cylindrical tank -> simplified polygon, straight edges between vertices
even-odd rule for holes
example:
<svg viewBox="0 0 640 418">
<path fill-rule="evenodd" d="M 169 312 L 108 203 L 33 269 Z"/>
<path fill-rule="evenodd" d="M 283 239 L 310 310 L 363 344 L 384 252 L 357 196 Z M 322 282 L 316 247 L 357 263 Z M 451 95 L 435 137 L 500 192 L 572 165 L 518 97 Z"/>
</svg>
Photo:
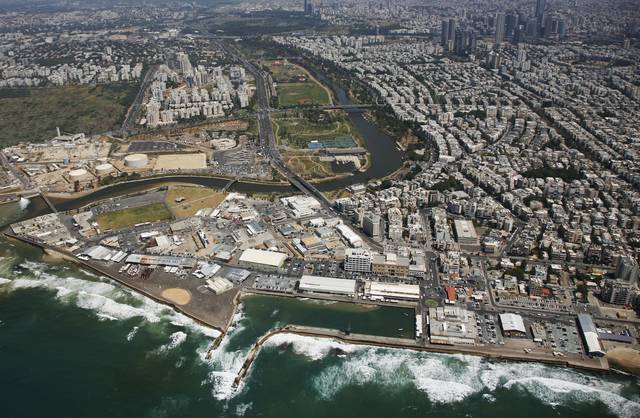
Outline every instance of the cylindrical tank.
<svg viewBox="0 0 640 418">
<path fill-rule="evenodd" d="M 125 164 L 125 166 L 132 168 L 139 168 L 143 167 L 148 164 L 148 159 L 147 155 L 143 154 L 131 154 L 126 156 L 124 160 Z"/>
<path fill-rule="evenodd" d="M 104 176 L 109 174 L 113 172 L 114 170 L 114 166 L 108 163 L 103 163 L 105 164 L 100 164 L 95 167 L 96 173 L 99 176 Z"/>
<path fill-rule="evenodd" d="M 87 170 L 81 168 L 79 169 L 75 169 L 70 171 L 69 174 L 69 178 L 73 181 L 82 179 L 86 177 L 88 173 Z"/>
</svg>

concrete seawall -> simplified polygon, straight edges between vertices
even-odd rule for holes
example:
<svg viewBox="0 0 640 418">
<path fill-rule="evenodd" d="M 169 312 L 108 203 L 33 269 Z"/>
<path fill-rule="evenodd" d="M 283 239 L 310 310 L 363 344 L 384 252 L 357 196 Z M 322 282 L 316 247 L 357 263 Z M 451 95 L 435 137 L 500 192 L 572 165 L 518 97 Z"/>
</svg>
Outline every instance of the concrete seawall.
<svg viewBox="0 0 640 418">
<path fill-rule="evenodd" d="M 233 315 L 225 319 L 224 324 L 216 324 L 206 318 L 191 311 L 186 307 L 178 305 L 160 297 L 135 284 L 120 278 L 108 271 L 90 262 L 79 259 L 69 252 L 64 251 L 25 237 L 16 235 L 8 231 L 4 231 L 4 235 L 9 238 L 21 241 L 40 248 L 46 255 L 70 262 L 99 274 L 113 280 L 119 284 L 126 287 L 151 299 L 156 302 L 167 306 L 197 322 L 197 323 L 216 330 L 222 332 L 213 343 L 210 350 L 216 348 L 220 343 L 232 321 Z M 239 292 L 233 299 L 234 303 L 233 310 L 234 313 L 237 307 Z"/>
<path fill-rule="evenodd" d="M 450 354 L 463 354 L 479 356 L 491 359 L 543 363 L 599 372 L 611 370 L 605 358 L 595 359 L 576 356 L 566 357 L 557 357 L 548 352 L 533 352 L 525 353 L 518 349 L 499 346 L 452 346 L 423 343 L 410 339 L 349 333 L 333 329 L 293 325 L 288 325 L 281 328 L 274 329 L 268 332 L 259 339 L 250 350 L 234 381 L 234 385 L 238 386 L 246 375 L 262 347 L 272 336 L 286 333 L 318 338 L 327 338 L 350 344 L 395 348 Z M 233 314 L 225 318 L 224 324 L 215 324 L 208 319 L 191 311 L 187 308 L 170 302 L 131 282 L 121 279 L 111 272 L 100 267 L 90 262 L 78 259 L 73 254 L 47 245 L 34 240 L 5 231 L 5 236 L 36 246 L 42 249 L 45 254 L 74 263 L 108 278 L 157 302 L 168 306 L 190 318 L 200 324 L 222 332 L 214 341 L 208 351 L 208 356 L 219 346 L 233 320 L 234 315 L 243 293 L 238 291 L 233 298 Z M 265 294 L 269 292 L 254 292 Z"/>
<path fill-rule="evenodd" d="M 604 372 L 610 370 L 606 359 L 572 359 L 554 356 L 550 353 L 519 353 L 515 350 L 509 350 L 497 347 L 479 346 L 453 346 L 429 344 L 420 344 L 414 340 L 410 339 L 377 336 L 361 334 L 347 334 L 339 330 L 324 328 L 292 325 L 288 325 L 283 327 L 274 329 L 262 336 L 255 344 L 249 352 L 246 359 L 234 380 L 234 386 L 238 386 L 246 375 L 263 345 L 272 337 L 279 334 L 292 334 L 309 337 L 330 339 L 349 344 L 405 349 L 417 351 L 451 354 L 461 354 L 478 356 L 490 359 L 526 362 L 533 362 L 568 367 L 596 372 Z"/>
</svg>

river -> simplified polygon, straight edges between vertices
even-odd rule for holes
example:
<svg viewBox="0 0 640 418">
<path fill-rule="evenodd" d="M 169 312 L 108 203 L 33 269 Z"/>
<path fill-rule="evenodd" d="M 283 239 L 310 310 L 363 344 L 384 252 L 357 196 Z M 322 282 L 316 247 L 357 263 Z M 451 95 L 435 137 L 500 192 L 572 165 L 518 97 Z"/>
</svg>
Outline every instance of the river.
<svg viewBox="0 0 640 418">
<path fill-rule="evenodd" d="M 353 175 L 323 182 L 316 183 L 316 187 L 322 191 L 327 191 L 343 189 L 351 185 L 366 182 L 373 179 L 384 178 L 399 169 L 403 163 L 403 154 L 397 147 L 395 140 L 389 136 L 365 118 L 360 110 L 346 111 L 354 128 L 363 139 L 369 154 L 370 164 L 365 171 L 357 171 Z M 188 175 L 150 178 L 108 186 L 78 198 L 70 199 L 51 199 L 56 208 L 63 211 L 78 208 L 93 202 L 134 192 L 169 182 L 180 182 L 201 185 L 213 188 L 223 188 L 230 181 L 226 178 L 189 176 Z M 289 184 L 262 183 L 245 181 L 238 181 L 231 186 L 230 190 L 245 193 L 291 193 L 297 190 Z M 313 69 L 314 76 L 331 89 L 338 104 L 345 105 L 353 105 L 345 90 L 336 82 Z"/>
</svg>

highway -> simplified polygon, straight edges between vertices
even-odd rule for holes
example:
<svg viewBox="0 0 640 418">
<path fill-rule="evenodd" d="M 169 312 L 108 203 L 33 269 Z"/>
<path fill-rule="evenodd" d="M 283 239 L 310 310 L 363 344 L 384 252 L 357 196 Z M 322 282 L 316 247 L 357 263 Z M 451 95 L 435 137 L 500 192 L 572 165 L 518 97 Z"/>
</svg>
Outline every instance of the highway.
<svg viewBox="0 0 640 418">
<path fill-rule="evenodd" d="M 278 150 L 270 116 L 272 109 L 270 105 L 270 92 L 267 81 L 268 77 L 263 70 L 259 69 L 238 51 L 227 44 L 218 40 L 213 40 L 220 48 L 240 63 L 254 76 L 256 85 L 256 94 L 257 116 L 261 150 L 269 159 L 273 168 L 279 172 L 295 187 L 305 194 L 316 198 L 321 204 L 325 210 L 334 215 L 341 217 L 346 224 L 351 224 L 351 220 L 336 212 L 331 202 L 312 184 L 290 170 L 284 162 Z M 382 250 L 381 244 L 375 241 L 363 233 L 357 228 L 352 228 L 370 247 L 378 251 Z"/>
<path fill-rule="evenodd" d="M 155 74 L 159 67 L 158 65 L 153 65 L 148 69 L 137 93 L 136 97 L 127 112 L 121 128 L 122 134 L 124 137 L 128 134 L 132 134 L 136 132 L 136 128 L 132 128 L 131 125 L 135 122 L 136 116 L 139 113 L 145 93 L 153 80 Z"/>
</svg>

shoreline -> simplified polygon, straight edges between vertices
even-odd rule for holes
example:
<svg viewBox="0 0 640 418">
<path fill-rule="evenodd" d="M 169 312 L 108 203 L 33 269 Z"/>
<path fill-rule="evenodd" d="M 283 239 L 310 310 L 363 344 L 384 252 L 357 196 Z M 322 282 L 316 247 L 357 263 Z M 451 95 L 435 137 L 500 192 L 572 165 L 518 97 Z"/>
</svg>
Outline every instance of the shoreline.
<svg viewBox="0 0 640 418">
<path fill-rule="evenodd" d="M 454 355 L 458 354 L 475 356 L 493 360 L 517 362 L 540 363 L 594 372 L 618 372 L 610 367 L 604 358 L 596 364 L 596 360 L 574 360 L 541 353 L 527 353 L 525 354 L 501 352 L 485 346 L 462 346 L 431 344 L 421 345 L 414 340 L 410 339 L 350 333 L 328 328 L 293 325 L 286 326 L 270 330 L 258 339 L 249 352 L 234 380 L 234 387 L 238 387 L 249 371 L 252 365 L 263 346 L 274 336 L 284 334 L 290 334 L 307 337 L 327 339 L 353 345 L 401 349 L 416 351 Z"/>
<path fill-rule="evenodd" d="M 45 244 L 39 243 L 22 236 L 18 236 L 6 230 L 2 232 L 6 238 L 17 240 L 41 249 L 44 257 L 58 261 L 63 260 L 74 264 L 82 268 L 85 268 L 115 282 L 119 285 L 136 292 L 156 302 L 171 308 L 175 311 L 186 316 L 198 324 L 220 332 L 220 335 L 216 337 L 211 346 L 208 350 L 208 354 L 220 344 L 228 329 L 232 322 L 237 311 L 240 291 L 236 292 L 232 300 L 232 313 L 221 323 L 216 323 L 212 320 L 201 316 L 187 307 L 187 305 L 182 306 L 175 303 L 135 284 L 118 277 L 116 275 L 101 267 L 77 258 L 71 254 L 59 249 L 53 248 Z"/>
<path fill-rule="evenodd" d="M 429 343 L 421 344 L 412 339 L 389 337 L 384 337 L 372 335 L 347 333 L 335 329 L 294 325 L 288 325 L 269 331 L 258 340 L 251 349 L 236 379 L 238 385 L 246 374 L 262 346 L 274 335 L 286 333 L 318 338 L 326 338 L 350 344 L 393 348 L 436 353 L 472 355 L 493 359 L 509 361 L 537 362 L 597 372 L 616 371 L 609 366 L 606 358 L 596 359 L 557 357 L 549 353 L 521 353 L 517 350 L 508 350 L 499 347 L 473 346 L 438 345 Z M 213 329 L 220 332 L 207 351 L 208 358 L 221 343 L 232 323 L 242 298 L 246 295 L 263 293 L 258 292 L 239 290 L 233 295 L 231 314 L 226 317 L 223 324 L 214 324 L 212 320 L 204 318 L 186 306 L 181 306 L 165 299 L 135 284 L 118 277 L 107 270 L 88 262 L 81 260 L 66 252 L 13 234 L 5 230 L 4 235 L 9 238 L 18 240 L 42 249 L 45 254 L 70 262 L 95 272 L 151 299 L 167 306 L 195 321 L 199 324 Z M 299 295 L 287 295 L 293 298 L 299 298 Z M 280 297 L 282 295 L 270 295 Z"/>
</svg>

